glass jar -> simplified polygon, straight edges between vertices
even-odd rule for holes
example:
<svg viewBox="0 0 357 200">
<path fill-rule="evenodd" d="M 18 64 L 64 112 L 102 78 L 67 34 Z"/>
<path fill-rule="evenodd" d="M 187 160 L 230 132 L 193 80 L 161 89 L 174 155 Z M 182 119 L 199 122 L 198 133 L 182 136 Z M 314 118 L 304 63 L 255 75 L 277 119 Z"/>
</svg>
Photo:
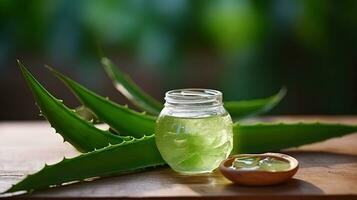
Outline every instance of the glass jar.
<svg viewBox="0 0 357 200">
<path fill-rule="evenodd" d="M 233 147 L 233 138 L 232 121 L 230 116 L 223 106 L 222 99 L 222 93 L 216 90 L 206 89 L 178 89 L 167 92 L 165 97 L 166 103 L 157 120 L 156 125 L 155 138 L 157 146 L 163 158 L 172 169 L 178 172 L 191 174 L 198 173 L 204 173 L 212 171 L 219 166 L 220 162 L 228 157 Z"/>
</svg>

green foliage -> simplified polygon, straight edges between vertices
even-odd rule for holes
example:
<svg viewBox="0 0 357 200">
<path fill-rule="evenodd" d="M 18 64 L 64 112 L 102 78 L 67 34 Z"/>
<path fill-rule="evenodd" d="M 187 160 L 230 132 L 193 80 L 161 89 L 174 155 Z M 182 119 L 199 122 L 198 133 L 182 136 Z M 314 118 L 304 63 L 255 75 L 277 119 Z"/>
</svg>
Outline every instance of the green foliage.
<svg viewBox="0 0 357 200">
<path fill-rule="evenodd" d="M 103 131 L 96 128 L 90 123 L 82 119 L 72 110 L 63 105 L 62 101 L 57 99 L 50 94 L 31 74 L 23 65 L 22 63 L 18 62 L 18 64 L 27 83 L 31 90 L 36 101 L 36 103 L 42 113 L 43 116 L 50 122 L 51 126 L 55 128 L 56 132 L 60 133 L 64 139 L 73 145 L 77 149 L 82 152 L 86 152 L 91 151 L 97 148 L 107 147 L 110 144 L 117 144 L 123 142 L 123 138 L 114 135 L 107 131 Z"/>
<path fill-rule="evenodd" d="M 150 135 L 154 133 L 155 117 L 149 116 L 144 113 L 139 113 L 130 109 L 127 107 L 119 105 L 111 101 L 106 98 L 100 96 L 89 90 L 67 77 L 51 68 L 49 68 L 54 75 L 66 84 L 82 103 L 94 113 L 101 121 L 105 122 L 122 135 L 130 135 L 139 138 L 145 135 Z"/>
<path fill-rule="evenodd" d="M 131 172 L 144 169 L 150 167 L 157 166 L 165 164 L 155 145 L 154 135 L 138 139 L 132 139 L 132 140 L 121 144 L 111 145 L 107 147 L 87 153 L 81 155 L 74 158 L 68 159 L 64 158 L 61 162 L 53 165 L 47 165 L 41 170 L 34 174 L 28 176 L 18 183 L 14 185 L 8 190 L 5 192 L 28 191 L 42 189 L 50 187 L 59 186 L 64 183 L 75 181 L 82 181 L 88 178 L 103 177 L 119 174 L 123 172 Z"/>
<path fill-rule="evenodd" d="M 259 153 L 263 152 L 276 151 L 287 148 L 295 147 L 320 141 L 335 137 L 340 137 L 347 134 L 357 132 L 357 126 L 353 125 L 336 124 L 328 123 L 321 123 L 317 122 L 315 123 L 293 123 L 289 124 L 281 123 L 269 123 L 245 124 L 236 123 L 234 126 L 234 148 L 232 153 Z"/>
<path fill-rule="evenodd" d="M 120 71 L 118 67 L 116 67 L 112 61 L 107 58 L 102 58 L 102 63 L 107 73 L 112 80 L 115 87 L 127 98 L 135 105 L 144 110 L 151 113 L 158 114 L 163 107 L 163 105 L 148 94 L 139 88 L 124 72 Z M 282 99 L 286 93 L 286 88 L 282 88 L 277 94 L 267 98 L 261 99 L 252 100 L 244 101 L 234 101 L 224 102 L 224 106 L 230 114 L 233 119 L 239 119 L 255 115 L 264 113 L 269 111 L 277 105 Z"/>
<path fill-rule="evenodd" d="M 259 99 L 243 101 L 232 101 L 224 102 L 224 106 L 228 112 L 229 112 L 233 119 L 239 119 L 248 117 L 260 114 L 262 114 L 269 111 L 277 105 L 283 98 L 286 94 L 286 88 L 284 87 L 276 94 L 270 97 Z"/>
<path fill-rule="evenodd" d="M 5 192 L 30 191 L 61 185 L 65 183 L 81 181 L 91 178 L 105 177 L 144 169 L 165 164 L 156 146 L 153 134 L 137 139 L 130 137 L 119 137 L 107 131 L 101 131 L 86 121 L 77 116 L 75 113 L 63 105 L 63 103 L 51 96 L 26 69 L 20 62 L 19 64 L 20 68 L 24 76 L 34 95 L 38 105 L 50 123 L 66 140 L 79 149 L 86 151 L 94 150 L 71 159 L 64 159 L 59 163 L 52 165 L 47 165 L 41 170 L 34 174 L 28 176 L 24 179 L 11 187 L 11 188 Z M 337 124 L 317 123 L 307 123 L 285 124 L 281 123 L 261 124 L 242 124 L 236 123 L 233 128 L 234 138 L 234 148 L 231 154 L 240 153 L 254 153 L 278 150 L 302 145 L 324 140 L 329 138 L 343 136 L 357 131 L 357 126 Z M 122 111 L 124 109 L 86 89 L 68 78 L 52 70 L 54 74 L 62 80 L 73 90 L 75 94 L 80 94 L 83 102 L 90 101 L 89 105 L 97 105 L 97 108 L 92 110 L 94 114 L 100 117 L 105 111 L 110 113 L 112 109 L 118 109 Z M 146 123 L 146 119 L 138 117 L 136 123 L 132 125 L 131 131 L 135 132 L 142 129 L 138 126 L 142 123 Z M 118 116 L 112 115 L 108 115 L 103 117 L 110 122 L 116 120 Z M 137 116 L 137 113 L 127 110 L 126 117 Z M 149 121 L 152 125 L 154 127 L 154 121 Z M 95 150 L 103 146 L 106 146 L 98 150 Z M 118 143 L 112 145 L 108 143 Z"/>
<path fill-rule="evenodd" d="M 102 63 L 104 67 L 106 72 L 112 80 L 115 87 L 136 106 L 150 113 L 158 115 L 163 107 L 163 105 L 152 97 L 139 88 L 131 79 L 131 78 L 118 69 L 119 68 L 114 65 L 112 61 L 107 58 L 102 58 Z"/>
<path fill-rule="evenodd" d="M 219 83 L 226 96 L 234 100 L 268 93 L 283 84 L 292 89 L 293 101 L 289 101 L 279 110 L 285 113 L 304 114 L 318 113 L 323 114 L 357 114 L 356 82 L 357 78 L 356 58 L 357 46 L 357 0 L 333 1 L 237 1 L 228 0 L 216 1 L 171 1 L 163 0 L 134 2 L 130 0 L 117 1 L 55 1 L 35 0 L 21 1 L 1 0 L 0 5 L 0 50 L 1 54 L 0 65 L 3 84 L 11 84 L 13 73 L 11 66 L 12 58 L 20 54 L 31 59 L 34 64 L 44 60 L 63 66 L 76 66 L 72 70 L 84 72 L 77 75 L 93 83 L 99 77 L 87 75 L 100 73 L 102 69 L 96 68 L 98 61 L 91 56 L 97 54 L 98 43 L 104 51 L 121 59 L 120 65 L 125 63 L 129 66 L 139 65 L 148 71 L 161 73 L 155 75 L 155 80 L 165 83 L 165 88 L 176 88 L 183 84 L 193 83 L 196 76 L 205 75 L 199 84 L 206 84 L 208 80 Z M 23 113 L 24 108 L 20 106 L 3 109 L 2 119 L 10 119 L 7 113 Z M 16 84 L 12 84 L 11 92 L 20 89 Z M 14 105 L 15 100 L 5 100 L 10 98 L 3 98 L 8 104 Z M 200 70 L 209 68 L 211 72 L 201 74 Z M 97 88 L 104 87 L 103 82 L 97 82 Z M 311 99 L 318 103 L 310 103 Z"/>
</svg>

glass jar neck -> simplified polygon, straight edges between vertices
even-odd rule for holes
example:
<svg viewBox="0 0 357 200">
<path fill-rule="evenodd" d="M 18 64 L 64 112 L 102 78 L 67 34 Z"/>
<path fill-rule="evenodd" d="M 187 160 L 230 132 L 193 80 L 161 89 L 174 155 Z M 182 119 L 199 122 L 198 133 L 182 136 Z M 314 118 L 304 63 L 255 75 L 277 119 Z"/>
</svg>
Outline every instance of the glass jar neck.
<svg viewBox="0 0 357 200">
<path fill-rule="evenodd" d="M 188 88 L 190 89 L 179 89 L 168 91 L 165 96 L 165 106 L 172 109 L 183 110 L 199 110 L 214 109 L 223 105 L 222 100 L 222 93 L 216 90 L 208 89 Z"/>
</svg>

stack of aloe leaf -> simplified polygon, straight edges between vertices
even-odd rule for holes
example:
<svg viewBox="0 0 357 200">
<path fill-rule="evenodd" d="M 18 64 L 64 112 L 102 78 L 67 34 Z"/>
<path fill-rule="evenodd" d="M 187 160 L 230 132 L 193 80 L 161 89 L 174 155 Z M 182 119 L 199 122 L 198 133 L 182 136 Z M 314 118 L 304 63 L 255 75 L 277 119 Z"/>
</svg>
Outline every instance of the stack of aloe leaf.
<svg viewBox="0 0 357 200">
<path fill-rule="evenodd" d="M 106 71 L 119 91 L 144 112 L 137 112 L 124 105 L 120 105 L 91 91 L 73 80 L 49 67 L 46 67 L 70 89 L 82 104 L 80 109 L 73 110 L 65 106 L 62 101 L 56 98 L 47 91 L 19 61 L 18 64 L 25 79 L 32 92 L 41 113 L 61 136 L 83 154 L 73 158 L 65 158 L 57 164 L 45 165 L 43 169 L 33 174 L 29 175 L 6 191 L 7 193 L 21 191 L 31 192 L 32 191 L 95 178 L 112 176 L 135 171 L 150 169 L 157 166 L 166 165 L 156 147 L 154 130 L 156 117 L 163 105 L 140 89 L 131 79 L 122 72 L 107 58 L 103 58 L 102 63 Z M 265 123 L 247 124 L 236 122 L 234 126 L 234 148 L 231 154 L 244 153 L 254 153 L 280 150 L 285 148 L 294 147 L 352 133 L 357 131 L 357 126 L 325 123 Z M 256 100 L 223 102 L 225 107 L 232 117 L 236 120 L 267 112 L 280 102 L 286 92 L 284 88 L 278 93 L 270 97 Z M 107 130 L 97 129 L 95 123 L 105 123 L 111 127 Z"/>
</svg>

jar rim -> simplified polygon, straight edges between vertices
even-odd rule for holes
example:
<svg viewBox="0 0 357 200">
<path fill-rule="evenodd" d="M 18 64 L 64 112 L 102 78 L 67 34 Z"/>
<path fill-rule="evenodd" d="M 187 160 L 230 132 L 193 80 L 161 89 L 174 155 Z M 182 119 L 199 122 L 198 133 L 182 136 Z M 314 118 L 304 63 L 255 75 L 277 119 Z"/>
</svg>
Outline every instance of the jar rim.
<svg viewBox="0 0 357 200">
<path fill-rule="evenodd" d="M 166 100 L 165 106 L 180 106 L 189 107 L 196 106 L 194 107 L 201 106 L 211 107 L 214 106 L 221 106 L 222 104 L 222 94 L 220 91 L 212 89 L 196 88 L 187 88 L 183 89 L 176 89 L 166 92 L 165 97 L 165 102 Z"/>
<path fill-rule="evenodd" d="M 222 96 L 222 93 L 220 91 L 212 89 L 198 88 L 183 88 L 181 89 L 177 89 L 171 90 L 166 92 L 166 97 L 186 97 L 186 98 L 203 96 L 206 97 L 217 97 Z"/>
</svg>

